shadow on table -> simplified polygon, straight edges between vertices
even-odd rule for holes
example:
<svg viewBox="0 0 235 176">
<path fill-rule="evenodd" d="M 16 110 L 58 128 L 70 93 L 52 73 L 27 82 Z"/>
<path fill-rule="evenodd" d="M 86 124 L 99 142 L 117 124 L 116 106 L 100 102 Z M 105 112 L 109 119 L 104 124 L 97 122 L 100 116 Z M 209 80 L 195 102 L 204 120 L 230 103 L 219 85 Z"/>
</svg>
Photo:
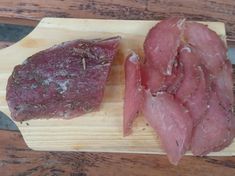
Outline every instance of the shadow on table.
<svg viewBox="0 0 235 176">
<path fill-rule="evenodd" d="M 0 111 L 0 130 L 8 130 L 15 131 L 19 131 L 18 127 L 15 125 L 15 124 L 7 115 Z"/>
<path fill-rule="evenodd" d="M 33 30 L 33 27 L 19 25 L 7 24 L 0 24 L 0 41 L 16 42 L 20 40 L 28 34 Z"/>
</svg>

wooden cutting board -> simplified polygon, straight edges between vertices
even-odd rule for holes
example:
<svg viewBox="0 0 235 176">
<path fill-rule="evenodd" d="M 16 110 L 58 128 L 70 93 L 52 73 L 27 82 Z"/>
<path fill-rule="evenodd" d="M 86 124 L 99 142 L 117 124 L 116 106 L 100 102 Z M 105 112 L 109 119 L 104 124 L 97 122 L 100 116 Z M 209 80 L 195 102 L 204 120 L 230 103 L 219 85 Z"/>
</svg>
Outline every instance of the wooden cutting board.
<svg viewBox="0 0 235 176">
<path fill-rule="evenodd" d="M 25 141 L 29 147 L 35 150 L 58 151 L 85 151 L 143 153 L 164 153 L 160 147 L 159 141 L 153 130 L 149 127 L 141 116 L 134 122 L 133 133 L 127 137 L 123 137 L 122 133 L 124 80 L 124 72 L 123 68 L 124 58 L 130 48 L 143 56 L 142 46 L 146 34 L 151 27 L 156 24 L 156 21 L 138 21 L 116 20 L 71 19 L 53 18 L 44 18 L 34 30 L 25 38 L 14 45 L 0 51 L 0 110 L 10 116 L 5 97 L 7 80 L 11 73 L 15 65 L 22 63 L 26 58 L 39 51 L 59 43 L 70 40 L 82 38 L 87 39 L 111 37 L 117 35 L 122 36 L 121 48 L 117 58 L 112 68 L 111 74 L 105 89 L 105 94 L 100 111 L 87 114 L 80 117 L 69 120 L 54 119 L 44 120 L 32 120 L 21 123 L 16 122 L 23 136 Z M 211 22 L 207 22 L 208 26 L 215 31 L 225 40 L 225 28 L 223 23 Z M 221 152 L 213 153 L 211 155 L 235 155 L 235 143 L 234 143 Z"/>
</svg>

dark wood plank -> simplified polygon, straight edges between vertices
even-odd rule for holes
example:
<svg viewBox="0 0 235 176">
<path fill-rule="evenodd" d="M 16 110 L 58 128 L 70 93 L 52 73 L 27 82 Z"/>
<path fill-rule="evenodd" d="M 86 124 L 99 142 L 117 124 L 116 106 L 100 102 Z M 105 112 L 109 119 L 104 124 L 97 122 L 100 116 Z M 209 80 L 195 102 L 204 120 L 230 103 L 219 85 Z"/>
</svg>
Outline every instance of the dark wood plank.
<svg viewBox="0 0 235 176">
<path fill-rule="evenodd" d="M 15 18 L 9 17 L 4 17 L 0 16 L 0 23 L 10 24 L 19 25 L 33 26 L 33 27 L 37 25 L 39 21 L 40 20 L 36 20 L 28 19 L 19 18 L 13 17 Z M 0 1 L 0 5 L 1 7 L 1 3 Z"/>
<path fill-rule="evenodd" d="M 0 175 L 5 176 L 16 175 L 20 176 L 35 175 L 75 175 L 79 176 L 94 175 L 100 176 L 107 175 L 124 176 L 122 175 L 142 176 L 147 175 L 152 176 L 159 175 L 164 176 L 182 175 L 189 176 L 194 175 L 207 176 L 211 175 L 216 176 L 228 176 L 235 175 L 235 157 L 206 157 L 202 158 L 187 156 L 185 156 L 177 167 L 170 164 L 165 156 L 158 155 L 130 154 L 95 153 L 64 152 L 45 152 L 33 151 L 28 148 L 24 142 L 20 133 L 0 130 Z"/>
<path fill-rule="evenodd" d="M 9 18 L 8 22 L 15 19 L 30 20 L 31 25 L 35 24 L 32 20 L 39 20 L 44 17 L 64 17 L 87 18 L 95 18 L 118 19 L 146 19 L 144 20 L 162 19 L 173 15 L 184 16 L 189 19 L 207 21 L 221 21 L 226 23 L 228 38 L 235 39 L 235 5 L 234 0 L 197 0 L 199 1 L 191 0 L 118 0 L 114 1 L 106 0 L 90 0 L 86 1 L 80 0 L 52 0 L 48 1 L 34 0 L 16 0 L 12 1 L 6 0 L 1 0 L 0 5 L 0 17 L 5 18 Z M 24 21 L 26 25 L 28 21 Z"/>
</svg>

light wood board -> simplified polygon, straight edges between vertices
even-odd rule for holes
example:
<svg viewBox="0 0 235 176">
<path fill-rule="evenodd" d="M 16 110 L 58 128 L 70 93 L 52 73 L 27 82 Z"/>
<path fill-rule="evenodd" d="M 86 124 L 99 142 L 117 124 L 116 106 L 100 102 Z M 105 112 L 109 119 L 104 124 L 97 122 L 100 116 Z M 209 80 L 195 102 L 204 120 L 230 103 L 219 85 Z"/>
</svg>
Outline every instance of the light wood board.
<svg viewBox="0 0 235 176">
<path fill-rule="evenodd" d="M 122 133 L 124 78 L 123 62 L 124 64 L 124 57 L 130 49 L 135 50 L 138 54 L 143 55 L 142 47 L 144 39 L 149 29 L 156 24 L 156 21 L 138 21 L 116 20 L 71 19 L 55 18 L 44 18 L 34 30 L 34 31 L 19 42 L 8 48 L 0 50 L 0 110 L 10 116 L 5 97 L 7 80 L 11 73 L 15 65 L 20 64 L 28 57 L 37 52 L 59 43 L 70 40 L 82 38 L 87 39 L 111 37 L 117 35 L 122 36 L 120 51 L 112 67 L 112 71 L 105 89 L 105 94 L 100 111 L 91 113 L 69 120 L 53 119 L 45 120 L 32 120 L 21 123 L 16 122 L 23 136 L 25 141 L 29 147 L 35 150 L 58 151 L 83 151 L 139 153 L 163 153 L 156 135 L 153 130 L 149 127 L 141 116 L 134 122 L 132 135 L 124 138 Z M 221 37 L 225 38 L 225 28 L 223 23 L 207 22 L 208 26 L 217 32 Z M 211 153 L 211 155 L 235 155 L 235 142 L 221 152 Z"/>
</svg>

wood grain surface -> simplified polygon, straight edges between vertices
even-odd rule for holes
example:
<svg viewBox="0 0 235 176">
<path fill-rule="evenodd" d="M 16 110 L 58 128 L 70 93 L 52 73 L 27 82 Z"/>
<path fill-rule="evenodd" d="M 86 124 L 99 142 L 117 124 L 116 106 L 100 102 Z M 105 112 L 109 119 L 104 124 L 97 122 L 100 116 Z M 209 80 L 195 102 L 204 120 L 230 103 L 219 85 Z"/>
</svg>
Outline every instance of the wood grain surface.
<svg viewBox="0 0 235 176">
<path fill-rule="evenodd" d="M 143 42 L 148 31 L 152 26 L 156 24 L 156 21 L 99 20 L 52 18 L 45 18 L 40 23 L 27 37 L 10 47 L 0 51 L 0 58 L 7 58 L 7 60 L 0 60 L 0 76 L 1 80 L 0 87 L 0 109 L 9 116 L 10 115 L 5 98 L 7 80 L 16 64 L 20 64 L 28 57 L 36 52 L 47 48 L 53 45 L 69 40 L 80 38 L 104 38 L 118 35 L 122 37 L 119 53 L 112 67 L 110 76 L 105 89 L 104 98 L 99 111 L 86 114 L 80 117 L 69 120 L 55 119 L 46 119 L 32 120 L 21 123 L 16 123 L 20 130 L 28 146 L 34 150 L 57 151 L 79 151 L 102 152 L 148 153 L 163 153 L 158 139 L 152 128 L 147 125 L 143 117 L 140 116 L 135 122 L 133 126 L 133 134 L 127 137 L 123 137 L 122 129 L 123 111 L 124 74 L 123 65 L 125 57 L 131 49 L 142 55 Z M 224 23 L 208 22 L 208 26 L 217 32 L 221 37 L 225 37 Z M 211 153 L 211 155 L 219 155 L 226 156 L 235 154 L 235 143 L 234 143 L 221 152 Z"/>
<path fill-rule="evenodd" d="M 161 155 L 125 154 L 91 153 L 65 152 L 36 152 L 29 149 L 23 141 L 22 136 L 18 133 L 7 131 L 0 131 L 0 176 L 23 176 L 46 175 L 50 176 L 61 175 L 82 176 L 95 175 L 117 175 L 123 175 L 138 176 L 151 175 L 171 176 L 175 175 L 179 176 L 183 175 L 188 176 L 194 175 L 207 176 L 230 176 L 235 175 L 235 157 L 208 157 L 202 158 L 185 156 L 177 167 L 170 165 L 166 157 Z M 16 0 L 12 1 L 6 0 L 0 0 L 0 22 L 24 25 L 29 25 L 36 26 L 38 22 L 41 18 L 49 16 L 83 18 L 130 19 L 141 19 L 152 20 L 161 19 L 173 15 L 185 16 L 191 19 L 196 20 L 222 21 L 226 23 L 226 28 L 228 35 L 229 41 L 235 41 L 235 5 L 234 0 L 200 0 L 196 1 L 192 0 L 136 0 L 116 0 L 114 1 L 100 0 L 99 1 L 66 0 L 66 6 L 64 0 L 52 0 L 48 1 L 36 0 Z"/>
<path fill-rule="evenodd" d="M 201 21 L 220 21 L 226 24 L 228 38 L 235 40 L 235 5 L 234 0 L 158 0 L 117 0 L 113 1 L 107 0 L 89 0 L 85 1 L 81 0 L 52 0 L 48 1 L 36 0 L 16 0 L 12 1 L 6 0 L 0 0 L 0 18 L 2 17 L 5 22 L 14 23 L 18 21 L 31 25 L 35 24 L 34 20 L 40 20 L 44 17 L 62 17 L 85 18 L 97 18 L 114 19 L 157 20 L 174 15 L 188 17 L 186 18 Z"/>
<path fill-rule="evenodd" d="M 0 172 L 1 176 L 80 176 L 147 176 L 154 176 L 158 175 L 163 176 L 170 176 L 177 175 L 192 176 L 196 175 L 205 176 L 231 176 L 235 175 L 235 157 L 203 157 L 203 158 L 188 156 L 184 157 L 177 167 L 170 164 L 165 156 L 159 155 L 135 154 L 125 154 L 103 153 L 89 153 L 67 152 L 41 152 L 33 151 L 26 146 L 20 133 L 0 130 Z"/>
</svg>

